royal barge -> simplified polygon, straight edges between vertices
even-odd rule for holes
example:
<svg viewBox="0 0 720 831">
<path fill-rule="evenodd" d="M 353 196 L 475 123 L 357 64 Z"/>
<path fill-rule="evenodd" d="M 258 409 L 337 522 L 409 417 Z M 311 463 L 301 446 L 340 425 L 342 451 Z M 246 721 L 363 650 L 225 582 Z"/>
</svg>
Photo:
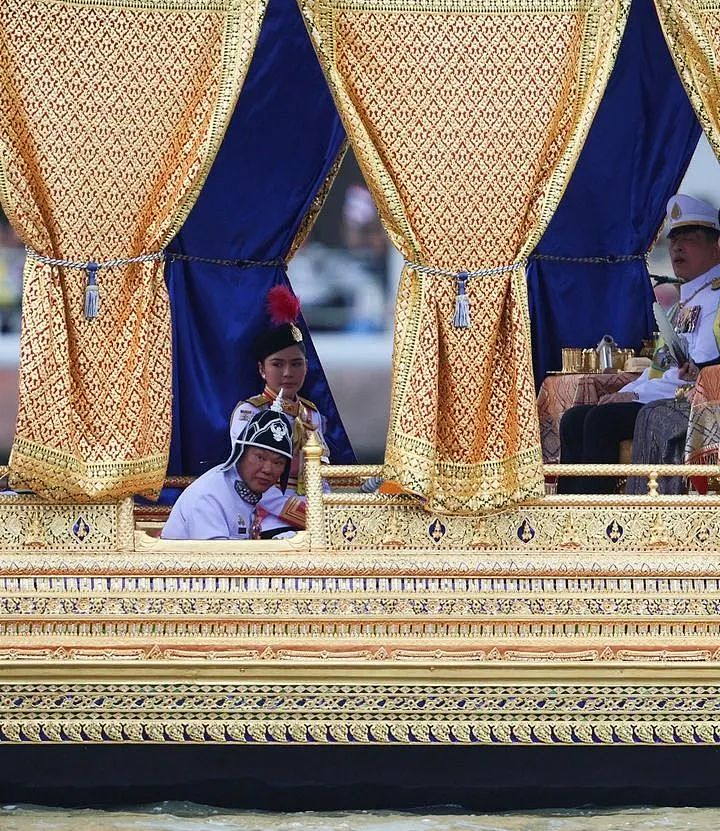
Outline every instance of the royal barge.
<svg viewBox="0 0 720 831">
<path fill-rule="evenodd" d="M 590 471 L 542 464 L 533 378 L 558 365 L 560 346 L 588 346 L 608 331 L 628 346 L 648 335 L 651 292 L 645 258 L 703 128 L 716 152 L 720 147 L 720 105 L 714 70 L 720 50 L 720 10 L 703 0 L 281 0 L 6 0 L 0 9 L 0 202 L 29 251 L 25 269 L 19 419 L 9 472 L 14 491 L 0 494 L 0 799 L 69 802 L 177 797 L 258 807 L 403 807 L 441 800 L 495 808 L 586 801 L 673 800 L 671 785 L 694 801 L 712 802 L 720 730 L 720 496 L 663 496 L 657 481 L 676 467 L 612 465 Z M 397 301 L 391 418 L 384 466 L 361 466 L 339 451 L 321 471 L 321 447 L 312 435 L 306 449 L 307 527 L 289 540 L 173 541 L 159 538 L 166 509 L 137 502 L 227 453 L 227 413 L 257 382 L 240 346 L 259 327 L 268 286 L 287 282 L 285 267 L 321 209 L 348 135 L 391 240 L 406 260 Z M 544 478 L 584 473 L 648 477 L 646 496 L 545 496 Z M 341 450 L 345 435 L 312 348 L 309 382 Z M 375 475 L 397 482 L 396 493 L 362 493 L 360 484 Z M 720 475 L 713 465 L 681 467 L 682 476 Z"/>
</svg>

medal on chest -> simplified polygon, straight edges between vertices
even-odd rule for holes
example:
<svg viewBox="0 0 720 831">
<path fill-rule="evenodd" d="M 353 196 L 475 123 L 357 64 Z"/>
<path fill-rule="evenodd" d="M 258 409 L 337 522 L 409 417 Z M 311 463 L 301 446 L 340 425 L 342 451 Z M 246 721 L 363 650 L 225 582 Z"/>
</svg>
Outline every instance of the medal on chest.
<svg viewBox="0 0 720 831">
<path fill-rule="evenodd" d="M 251 521 L 250 538 L 254 540 L 257 540 L 261 539 L 262 523 L 262 518 L 259 510 L 254 510 L 253 512 Z"/>
<path fill-rule="evenodd" d="M 685 334 L 694 332 L 699 321 L 701 310 L 701 306 L 684 307 L 680 312 L 677 319 L 675 328 L 678 333 Z"/>
</svg>

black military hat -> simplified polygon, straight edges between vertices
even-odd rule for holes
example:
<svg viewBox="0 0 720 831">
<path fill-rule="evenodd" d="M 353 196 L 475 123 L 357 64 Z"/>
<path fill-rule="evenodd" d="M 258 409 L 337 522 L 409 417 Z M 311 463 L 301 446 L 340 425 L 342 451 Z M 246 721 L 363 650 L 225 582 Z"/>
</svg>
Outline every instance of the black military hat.
<svg viewBox="0 0 720 831">
<path fill-rule="evenodd" d="M 267 303 L 271 325 L 256 337 L 253 346 L 256 359 L 260 362 L 270 355 L 291 346 L 298 346 L 304 355 L 306 351 L 302 333 L 297 324 L 300 313 L 300 303 L 289 288 L 283 285 L 276 285 L 268 292 Z"/>
</svg>

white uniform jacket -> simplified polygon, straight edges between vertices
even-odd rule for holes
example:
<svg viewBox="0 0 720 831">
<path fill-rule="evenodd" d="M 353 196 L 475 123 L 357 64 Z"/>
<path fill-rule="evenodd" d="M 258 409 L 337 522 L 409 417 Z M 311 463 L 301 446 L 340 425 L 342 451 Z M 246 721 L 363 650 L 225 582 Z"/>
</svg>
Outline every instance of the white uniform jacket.
<svg viewBox="0 0 720 831">
<path fill-rule="evenodd" d="M 688 342 L 690 356 L 696 364 L 704 363 L 718 358 L 720 350 L 717 340 L 718 327 L 716 323 L 720 309 L 720 290 L 713 289 L 712 283 L 720 277 L 720 265 L 692 280 L 680 286 L 680 303 L 686 302 L 683 312 L 687 315 L 694 307 L 698 307 L 695 324 L 693 330 L 681 334 Z M 661 399 L 673 398 L 677 389 L 683 386 L 689 386 L 693 382 L 681 380 L 678 376 L 678 367 L 672 366 L 659 377 L 651 377 L 652 368 L 646 369 L 639 377 L 622 388 L 620 392 L 634 392 L 642 404 Z M 689 302 L 685 299 L 692 297 Z"/>
<path fill-rule="evenodd" d="M 199 540 L 222 539 L 250 539 L 254 512 L 261 506 L 254 506 L 242 499 L 235 489 L 235 482 L 240 480 L 235 467 L 224 470 L 222 465 L 218 465 L 205 473 L 186 488 L 178 498 L 164 527 L 161 536 L 165 539 L 188 539 Z M 262 532 L 287 525 L 261 509 L 257 514 Z M 278 496 L 283 497 L 279 489 L 274 487 Z"/>
</svg>

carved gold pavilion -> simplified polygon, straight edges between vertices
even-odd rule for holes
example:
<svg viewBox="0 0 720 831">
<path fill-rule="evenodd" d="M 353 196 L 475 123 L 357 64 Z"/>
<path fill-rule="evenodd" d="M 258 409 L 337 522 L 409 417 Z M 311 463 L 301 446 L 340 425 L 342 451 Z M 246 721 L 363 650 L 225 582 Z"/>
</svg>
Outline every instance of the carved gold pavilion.
<svg viewBox="0 0 720 831">
<path fill-rule="evenodd" d="M 547 497 L 497 514 L 461 517 L 429 514 L 411 496 L 363 495 L 346 484 L 375 471 L 371 468 L 323 467 L 323 475 L 337 481 L 333 493 L 322 493 L 318 446 L 308 447 L 309 528 L 290 540 L 251 542 L 164 541 L 157 537 L 159 522 L 134 522 L 132 502 L 52 505 L 29 495 L 0 496 L 0 740 L 4 742 L 179 742 L 429 744 L 714 744 L 720 742 L 720 499 L 716 497 Z M 650 475 L 652 490 L 660 468 Z"/>
</svg>

